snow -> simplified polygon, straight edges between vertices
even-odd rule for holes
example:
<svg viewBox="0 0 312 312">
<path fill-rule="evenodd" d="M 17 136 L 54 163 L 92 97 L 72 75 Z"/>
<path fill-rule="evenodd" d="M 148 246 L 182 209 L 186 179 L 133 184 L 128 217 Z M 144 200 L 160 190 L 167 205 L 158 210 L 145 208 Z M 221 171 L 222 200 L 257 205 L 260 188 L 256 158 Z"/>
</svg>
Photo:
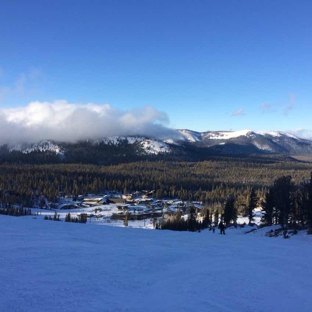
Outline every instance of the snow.
<svg viewBox="0 0 312 312">
<path fill-rule="evenodd" d="M 299 140 L 299 137 L 292 133 L 288 132 L 283 132 L 283 134 L 291 138 Z"/>
<path fill-rule="evenodd" d="M 168 153 L 170 152 L 170 148 L 169 147 L 166 143 L 157 141 L 155 140 L 148 140 L 146 139 L 140 143 L 141 147 L 144 149 L 147 154 L 155 154 L 164 153 Z"/>
<path fill-rule="evenodd" d="M 253 131 L 256 133 L 262 135 L 269 135 L 275 137 L 287 136 L 288 137 L 299 140 L 298 136 L 297 136 L 294 134 L 289 132 L 277 131 Z"/>
<path fill-rule="evenodd" d="M 169 147 L 165 142 L 157 141 L 159 140 L 147 139 L 146 137 L 134 136 L 113 136 L 99 140 L 91 140 L 95 143 L 99 143 L 102 142 L 106 144 L 110 144 L 117 145 L 122 141 L 127 140 L 129 144 L 139 143 L 144 150 L 149 154 L 167 153 L 171 151 Z M 37 143 L 31 144 L 17 144 L 11 147 L 9 151 L 21 151 L 26 154 L 36 151 L 42 151 L 40 152 L 50 151 L 63 155 L 65 151 L 61 147 L 51 141 L 47 140 L 45 141 L 41 141 Z"/>
<path fill-rule="evenodd" d="M 296 139 L 300 139 L 295 135 L 293 134 L 288 132 L 276 131 L 256 131 L 245 129 L 247 130 L 231 131 L 213 131 L 204 133 L 204 137 L 209 139 L 220 140 L 227 140 L 235 138 L 242 136 L 250 137 L 251 136 L 259 135 L 264 136 L 268 135 L 274 137 L 278 137 L 285 136 Z"/>
<path fill-rule="evenodd" d="M 301 233 L 288 239 L 264 237 L 265 228 L 245 235 L 245 229 L 227 230 L 225 236 L 205 230 L 200 233 L 161 231 L 148 231 L 140 229 L 102 226 L 96 226 L 92 223 L 80 224 L 50 221 L 43 220 L 43 216 L 30 217 L 12 217 L 0 215 L 1 259 L 0 310 L 21 312 L 47 311 L 182 311 L 247 312 L 295 311 L 306 312 L 311 311 L 312 299 L 309 293 L 312 287 L 311 236 Z"/>
<path fill-rule="evenodd" d="M 178 130 L 187 141 L 192 142 L 197 142 L 201 140 L 201 135 L 200 133 L 189 130 L 181 129 L 183 130 Z"/>
<path fill-rule="evenodd" d="M 126 137 L 118 136 L 110 136 L 112 137 L 105 138 L 99 141 L 104 143 L 106 144 L 110 144 L 117 145 L 121 141 L 126 139 Z M 96 140 L 95 142 L 97 142 Z"/>
<path fill-rule="evenodd" d="M 170 144 L 178 146 L 181 145 L 173 139 L 171 138 L 167 138 L 169 139 L 165 139 L 164 142 Z"/>
<path fill-rule="evenodd" d="M 144 137 L 134 136 L 111 136 L 98 140 L 94 140 L 94 143 L 99 143 L 101 142 L 105 144 L 110 144 L 117 145 L 123 141 L 127 140 L 129 144 L 133 144 L 136 142 L 140 142 L 145 139 Z"/>
<path fill-rule="evenodd" d="M 57 153 L 55 154 L 59 154 L 63 155 L 65 153 L 64 152 L 61 147 L 54 143 L 48 140 L 43 140 L 45 141 L 40 141 L 40 142 L 28 145 L 19 144 L 15 145 L 10 148 L 10 151 L 20 151 L 25 154 L 27 154 L 36 151 L 44 152 L 49 151 Z"/>
<path fill-rule="evenodd" d="M 233 139 L 244 136 L 250 138 L 254 138 L 260 136 L 267 136 L 275 138 L 275 143 L 282 144 L 281 138 L 285 137 L 295 139 L 301 141 L 295 134 L 289 132 L 273 131 L 254 131 L 250 130 L 230 131 L 219 131 L 197 132 L 190 130 L 183 129 L 181 130 L 176 130 L 178 135 L 174 138 L 167 138 L 163 140 L 159 139 L 149 138 L 141 136 L 113 136 L 101 139 L 91 141 L 95 143 L 101 143 L 117 145 L 126 140 L 130 144 L 138 144 L 144 150 L 146 154 L 155 155 L 162 153 L 170 153 L 171 149 L 169 145 L 178 145 L 184 141 L 194 143 L 209 140 L 221 140 L 223 141 Z M 47 151 L 51 151 L 64 156 L 65 151 L 61 146 L 48 140 L 44 140 L 37 143 L 31 144 L 23 144 L 15 145 L 10 148 L 10 152 L 16 150 L 25 153 L 30 153 L 34 151 L 39 151 L 43 152 Z M 273 152 L 273 149 L 267 145 L 262 146 L 260 143 L 255 142 L 254 144 L 257 148 L 268 151 Z M 219 144 L 221 145 L 226 142 L 220 142 Z M 293 145 L 292 149 L 296 148 Z"/>
<path fill-rule="evenodd" d="M 123 141 L 127 140 L 129 144 L 133 144 L 137 142 L 140 142 L 146 139 L 144 137 L 136 136 L 110 136 L 112 137 L 108 137 L 101 140 L 100 141 L 106 144 L 112 144 L 116 145 Z"/>
<path fill-rule="evenodd" d="M 239 131 L 225 131 L 211 132 L 207 133 L 207 137 L 208 135 L 209 139 L 220 140 L 224 139 L 226 140 L 239 137 L 242 136 L 248 136 L 246 135 L 252 131 L 250 130 L 243 130 Z"/>
<path fill-rule="evenodd" d="M 279 137 L 283 134 L 281 132 L 277 131 L 256 131 L 254 132 L 260 135 L 264 135 L 262 136 L 269 135 L 275 137 Z"/>
<path fill-rule="evenodd" d="M 255 141 L 254 140 L 253 145 L 256 147 L 260 150 L 269 151 L 269 152 L 273 152 L 272 146 L 271 148 L 268 144 L 260 144 L 259 142 Z"/>
<path fill-rule="evenodd" d="M 261 219 L 263 215 L 263 211 L 261 207 L 258 207 L 253 210 L 254 219 L 253 217 L 253 223 L 259 225 L 261 224 Z M 248 216 L 246 217 L 239 216 L 237 220 L 237 223 L 240 224 L 247 224 L 249 223 L 249 219 Z"/>
<path fill-rule="evenodd" d="M 148 139 L 144 137 L 134 136 L 136 137 L 129 136 L 125 137 L 119 136 L 112 136 L 114 137 L 109 137 L 102 140 L 101 141 L 107 144 L 112 144 L 116 145 L 122 141 L 127 140 L 129 144 L 139 143 L 141 147 L 148 154 L 154 154 L 156 155 L 160 153 L 168 153 L 171 151 L 169 146 L 164 142 L 152 139 Z"/>
</svg>

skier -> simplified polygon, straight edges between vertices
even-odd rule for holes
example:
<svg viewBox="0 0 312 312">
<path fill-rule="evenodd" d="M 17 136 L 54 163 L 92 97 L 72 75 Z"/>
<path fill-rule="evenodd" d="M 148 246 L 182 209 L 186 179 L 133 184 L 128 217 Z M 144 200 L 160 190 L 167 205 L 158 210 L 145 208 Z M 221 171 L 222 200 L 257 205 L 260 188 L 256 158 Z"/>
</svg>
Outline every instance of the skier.
<svg viewBox="0 0 312 312">
<path fill-rule="evenodd" d="M 218 226 L 218 227 L 220 230 L 220 234 L 224 234 L 225 236 L 225 226 L 221 220 Z"/>
</svg>

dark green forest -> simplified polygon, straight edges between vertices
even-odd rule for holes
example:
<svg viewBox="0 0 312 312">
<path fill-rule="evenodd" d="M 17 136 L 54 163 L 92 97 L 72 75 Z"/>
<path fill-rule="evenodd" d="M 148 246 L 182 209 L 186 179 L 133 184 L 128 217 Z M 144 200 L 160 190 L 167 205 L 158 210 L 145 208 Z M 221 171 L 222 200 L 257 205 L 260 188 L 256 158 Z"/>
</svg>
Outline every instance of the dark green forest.
<svg viewBox="0 0 312 312">
<path fill-rule="evenodd" d="M 265 212 L 263 223 L 268 225 L 273 224 L 309 224 L 311 218 L 312 196 L 311 178 L 312 164 L 298 161 L 292 161 L 271 157 L 249 157 L 243 158 L 223 157 L 213 158 L 200 162 L 184 162 L 160 160 L 156 161 L 141 161 L 107 166 L 86 164 L 44 164 L 4 163 L 0 164 L 0 204 L 4 207 L 9 207 L 16 204 L 31 208 L 43 196 L 52 202 L 57 202 L 59 197 L 68 196 L 75 197 L 86 194 L 104 194 L 106 190 L 117 191 L 124 194 L 131 192 L 145 190 L 154 191 L 156 198 L 178 198 L 184 201 L 201 201 L 210 212 L 206 212 L 208 219 L 212 220 L 212 215 L 221 216 L 227 225 L 235 222 L 238 214 L 248 216 L 251 223 L 253 219 L 252 209 L 261 204 Z"/>
<path fill-rule="evenodd" d="M 309 179 L 312 168 L 312 164 L 293 161 L 279 161 L 269 160 L 260 162 L 254 159 L 243 159 L 223 158 L 223 159 L 198 162 L 145 161 L 106 166 L 79 164 L 44 164 L 40 165 L 24 164 L 12 164 L 4 163 L 0 165 L 0 201 L 5 202 L 29 205 L 32 198 L 41 194 L 45 195 L 49 200 L 53 201 L 60 195 L 67 196 L 91 193 L 101 193 L 107 190 L 115 190 L 124 193 L 140 190 L 155 190 L 157 198 L 168 197 L 175 197 L 185 200 L 198 200 L 206 203 L 225 200 L 230 195 L 238 198 L 247 191 L 250 187 L 254 187 L 259 196 L 264 196 L 265 192 L 273 183 L 277 179 L 283 176 L 291 176 L 294 184 L 298 185 Z"/>
<path fill-rule="evenodd" d="M 219 208 L 213 205 L 208 205 L 200 212 L 203 218 L 202 222 L 198 222 L 194 216 L 198 214 L 192 206 L 188 209 L 188 219 L 184 220 L 181 215 L 180 211 L 169 218 L 166 222 L 161 225 L 160 229 L 166 229 L 182 231 L 198 231 L 209 226 L 217 226 L 220 219 L 227 227 L 232 225 L 237 226 L 237 219 L 239 213 L 248 217 L 250 226 L 254 220 L 253 210 L 261 204 L 263 214 L 261 220 L 262 226 L 280 225 L 283 230 L 293 229 L 292 233 L 296 233 L 297 230 L 308 229 L 308 234 L 312 234 L 312 171 L 309 179 L 298 184 L 293 183 L 291 176 L 283 176 L 275 180 L 273 184 L 265 191 L 264 198 L 259 198 L 254 187 L 248 188 L 243 197 L 246 196 L 245 205 L 243 202 L 237 203 L 237 198 L 232 193 Z M 243 205 L 246 207 L 239 212 L 239 207 Z M 286 231 L 283 237 L 288 238 Z"/>
</svg>

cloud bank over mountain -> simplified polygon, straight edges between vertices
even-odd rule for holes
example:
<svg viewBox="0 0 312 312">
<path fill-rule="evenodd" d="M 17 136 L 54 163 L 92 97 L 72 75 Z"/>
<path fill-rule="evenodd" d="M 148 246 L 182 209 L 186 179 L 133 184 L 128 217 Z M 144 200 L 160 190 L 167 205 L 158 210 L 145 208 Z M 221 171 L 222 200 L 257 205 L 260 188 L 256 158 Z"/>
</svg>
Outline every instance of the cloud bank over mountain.
<svg viewBox="0 0 312 312">
<path fill-rule="evenodd" d="M 184 138 L 179 131 L 168 127 L 169 121 L 167 114 L 156 109 L 151 106 L 146 106 L 138 109 L 122 110 L 113 108 L 110 104 L 103 104 L 99 105 L 94 103 L 82 104 L 69 103 L 65 100 L 58 100 L 53 102 L 31 102 L 27 105 L 13 108 L 4 108 L 0 109 L 0 145 L 6 144 L 33 143 L 43 140 L 52 140 L 62 142 L 76 142 L 80 140 L 93 139 L 100 139 L 113 136 L 126 136 L 137 135 L 163 140 L 171 138 L 175 140 Z M 310 139 L 312 138 L 312 131 L 304 129 L 288 131 L 295 134 L 299 137 Z M 243 113 L 243 109 L 239 109 L 238 114 Z"/>
<path fill-rule="evenodd" d="M 297 129 L 296 130 L 292 130 L 288 131 L 290 132 L 301 138 L 306 139 L 312 140 L 312 130 L 306 129 Z"/>
<path fill-rule="evenodd" d="M 84 104 L 73 104 L 63 100 L 59 100 L 52 102 L 32 102 L 25 106 L 13 108 L 0 109 L 0 144 L 29 142 L 30 143 L 48 139 L 58 141 L 67 141 L 74 142 L 80 140 L 91 139 L 96 139 L 113 136 L 140 135 L 148 136 L 156 138 L 175 137 L 179 134 L 176 131 L 167 127 L 169 120 L 166 114 L 157 110 L 150 106 L 146 106 L 142 108 L 125 111 L 115 109 L 108 104 L 97 105 L 92 103 Z"/>
</svg>

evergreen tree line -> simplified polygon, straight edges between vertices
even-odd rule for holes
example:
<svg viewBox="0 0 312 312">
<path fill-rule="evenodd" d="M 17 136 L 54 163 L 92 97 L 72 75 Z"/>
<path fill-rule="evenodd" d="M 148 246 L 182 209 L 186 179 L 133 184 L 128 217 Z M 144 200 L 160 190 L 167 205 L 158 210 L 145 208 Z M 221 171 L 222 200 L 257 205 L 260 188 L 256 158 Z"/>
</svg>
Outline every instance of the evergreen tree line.
<svg viewBox="0 0 312 312">
<path fill-rule="evenodd" d="M 32 206 L 43 195 L 50 201 L 55 202 L 59 196 L 76 196 L 91 193 L 98 194 L 106 190 L 114 190 L 126 193 L 141 190 L 155 190 L 156 197 L 161 198 L 169 197 L 174 198 L 179 198 L 185 201 L 195 200 L 204 202 L 211 206 L 218 205 L 223 205 L 229 196 L 234 196 L 239 210 L 246 206 L 245 200 L 251 187 L 253 187 L 258 197 L 264 197 L 268 189 L 274 180 L 282 176 L 292 174 L 293 182 L 298 183 L 310 174 L 312 165 L 293 162 L 259 163 L 226 159 L 218 161 L 208 161 L 192 163 L 180 162 L 141 162 L 108 166 L 100 166 L 76 164 L 40 165 L 18 164 L 0 164 L 0 203 L 21 204 L 25 206 Z"/>
<path fill-rule="evenodd" d="M 166 221 L 159 224 L 156 224 L 156 229 L 170 230 L 179 231 L 192 231 L 190 232 L 200 231 L 206 228 L 211 224 L 211 220 L 209 218 L 209 210 L 206 209 L 204 213 L 204 217 L 202 222 L 197 221 L 197 217 L 198 213 L 195 207 L 191 206 L 187 215 L 187 219 L 183 219 L 182 214 L 180 208 L 175 215 L 170 218 Z"/>
<path fill-rule="evenodd" d="M 76 217 L 72 217 L 70 213 L 68 213 L 65 217 L 65 222 L 69 222 L 82 223 L 87 223 L 87 214 L 83 213 L 82 213 Z"/>
<path fill-rule="evenodd" d="M 24 208 L 21 206 L 17 208 L 12 206 L 13 205 L 6 205 L 6 207 L 1 207 L 0 210 L 0 214 L 4 215 L 17 216 L 22 216 L 31 215 L 31 209 L 29 208 Z"/>
<path fill-rule="evenodd" d="M 308 233 L 312 235 L 312 171 L 308 181 L 304 181 L 298 185 L 293 182 L 291 176 L 283 176 L 275 180 L 272 186 L 269 187 L 262 201 L 257 195 L 254 188 L 250 188 L 247 194 L 245 209 L 245 214 L 248 218 L 251 225 L 254 220 L 254 210 L 261 202 L 263 211 L 262 224 L 266 226 L 273 225 L 279 225 L 284 229 L 308 229 Z M 193 228 L 187 223 L 195 219 L 191 213 L 186 221 L 182 218 L 179 212 L 164 223 L 161 228 L 165 229 L 185 231 L 190 231 L 205 228 L 212 224 L 217 225 L 219 221 L 224 222 L 227 227 L 232 224 L 236 225 L 238 214 L 238 206 L 235 196 L 231 195 L 226 200 L 219 210 L 212 207 L 210 211 L 206 207 L 205 214 L 205 222 L 200 223 L 195 220 Z"/>
<path fill-rule="evenodd" d="M 53 217 L 49 215 L 50 216 L 46 215 L 44 216 L 44 220 L 50 220 L 57 221 L 61 221 L 60 218 L 60 214 L 56 214 L 58 213 L 55 211 Z"/>
<path fill-rule="evenodd" d="M 264 215 L 262 220 L 264 225 L 269 225 L 278 224 L 282 226 L 282 228 L 292 228 L 296 229 L 303 228 L 308 228 L 310 233 L 312 233 L 312 172 L 311 172 L 309 181 L 304 182 L 299 185 L 294 184 L 291 176 L 284 176 L 274 181 L 274 184 L 269 189 L 265 196 L 265 199 L 263 205 Z"/>
</svg>

